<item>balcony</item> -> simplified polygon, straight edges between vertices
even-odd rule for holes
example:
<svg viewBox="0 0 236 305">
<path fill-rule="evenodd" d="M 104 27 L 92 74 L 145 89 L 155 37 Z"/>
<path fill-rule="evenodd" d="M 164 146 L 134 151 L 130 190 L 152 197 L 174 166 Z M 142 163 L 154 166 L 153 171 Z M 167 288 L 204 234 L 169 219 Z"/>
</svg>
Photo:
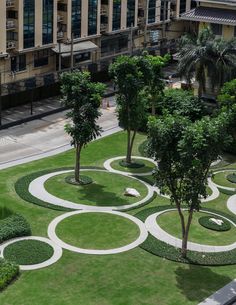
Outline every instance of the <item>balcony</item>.
<svg viewBox="0 0 236 305">
<path fill-rule="evenodd" d="M 13 0 L 6 0 L 6 8 L 13 8 L 15 5 L 15 1 Z"/>
<path fill-rule="evenodd" d="M 6 24 L 6 28 L 7 30 L 11 30 L 15 29 L 16 25 L 15 26 L 15 21 L 13 20 L 7 20 Z"/>
<path fill-rule="evenodd" d="M 16 41 L 14 41 L 10 40 L 12 41 L 7 41 L 7 47 L 8 51 L 10 49 L 15 49 L 16 47 Z"/>
</svg>

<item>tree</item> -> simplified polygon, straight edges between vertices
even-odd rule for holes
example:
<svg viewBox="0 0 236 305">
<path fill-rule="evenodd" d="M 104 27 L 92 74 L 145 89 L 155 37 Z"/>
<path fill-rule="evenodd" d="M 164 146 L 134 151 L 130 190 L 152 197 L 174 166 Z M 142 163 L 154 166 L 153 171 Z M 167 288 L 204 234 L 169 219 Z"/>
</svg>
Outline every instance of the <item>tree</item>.
<svg viewBox="0 0 236 305">
<path fill-rule="evenodd" d="M 177 114 L 182 116 L 187 117 L 192 121 L 195 121 L 201 118 L 205 113 L 205 107 L 201 101 L 195 96 L 191 93 L 193 92 L 180 89 L 166 89 L 160 99 L 159 104 L 159 110 L 160 114 L 166 114 L 164 113 L 173 114 Z"/>
<path fill-rule="evenodd" d="M 148 83 L 152 73 L 151 67 L 149 62 L 145 56 L 136 56 L 132 57 L 126 56 L 119 56 L 116 60 L 110 67 L 109 70 L 111 76 L 118 90 L 116 99 L 117 103 L 117 113 L 120 124 L 127 132 L 127 146 L 126 161 L 127 165 L 131 164 L 132 149 L 136 134 L 141 125 L 146 113 L 147 102 L 145 93 L 144 91 L 145 87 Z"/>
<path fill-rule="evenodd" d="M 218 102 L 221 107 L 222 108 L 226 107 L 228 109 L 232 107 L 232 105 L 236 104 L 236 79 L 231 80 L 233 81 L 227 82 L 225 83 L 221 89 L 220 93 L 217 98 Z"/>
<path fill-rule="evenodd" d="M 67 117 L 71 119 L 73 123 L 66 124 L 65 127 L 66 132 L 70 135 L 72 139 L 71 144 L 75 146 L 76 152 L 75 179 L 77 183 L 81 183 L 80 174 L 80 157 L 82 148 L 88 143 L 97 137 L 100 133 L 101 129 L 96 122 L 101 114 L 99 110 L 103 93 L 105 89 L 104 85 L 100 83 L 93 83 L 89 72 L 83 72 L 78 71 L 71 73 L 63 73 L 61 77 L 61 91 L 63 98 L 62 100 L 65 106 L 71 110 L 67 113 Z"/>
<path fill-rule="evenodd" d="M 185 76 L 188 81 L 190 80 L 194 73 L 196 79 L 199 84 L 198 95 L 200 98 L 206 90 L 206 80 L 208 75 L 213 88 L 216 86 L 220 87 L 230 73 L 236 66 L 236 40 L 226 41 L 223 38 L 217 39 L 209 28 L 205 28 L 199 32 L 198 37 L 191 37 L 188 35 L 184 36 L 181 41 L 180 46 L 178 70 L 181 75 Z"/>
<path fill-rule="evenodd" d="M 148 137 L 149 141 L 149 154 L 158 162 L 158 166 L 155 170 L 154 177 L 157 185 L 160 189 L 162 193 L 169 192 L 171 203 L 176 206 L 180 218 L 182 233 L 182 248 L 181 253 L 184 258 L 187 254 L 187 244 L 190 227 L 194 211 L 198 211 L 200 207 L 200 198 L 206 196 L 207 179 L 211 163 L 218 157 L 221 152 L 224 145 L 228 144 L 231 138 L 228 134 L 229 121 L 232 120 L 232 115 L 224 113 L 213 119 L 206 117 L 194 122 L 192 122 L 186 118 L 178 115 L 167 115 L 160 118 L 151 117 L 148 124 L 149 128 L 149 133 Z M 188 216 L 186 222 L 183 213 L 183 208 L 188 209 Z"/>
<path fill-rule="evenodd" d="M 163 91 L 165 87 L 165 84 L 163 80 L 164 76 L 162 70 L 163 67 L 167 64 L 170 59 L 170 56 L 171 55 L 167 54 L 163 57 L 160 56 L 146 55 L 146 57 L 149 62 L 151 66 L 152 72 L 149 77 L 149 83 L 147 87 L 148 99 L 150 103 L 152 111 L 152 115 L 156 115 L 156 108 L 163 94 Z"/>
</svg>

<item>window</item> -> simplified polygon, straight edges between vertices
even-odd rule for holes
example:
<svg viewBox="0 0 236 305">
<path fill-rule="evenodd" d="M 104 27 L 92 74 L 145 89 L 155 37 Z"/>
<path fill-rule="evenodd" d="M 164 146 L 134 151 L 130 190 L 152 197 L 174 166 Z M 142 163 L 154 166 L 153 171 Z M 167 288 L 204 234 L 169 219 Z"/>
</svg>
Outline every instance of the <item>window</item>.
<svg viewBox="0 0 236 305">
<path fill-rule="evenodd" d="M 88 0 L 88 35 L 93 35 L 97 34 L 97 0 Z"/>
<path fill-rule="evenodd" d="M 234 37 L 236 37 L 236 25 L 234 28 Z"/>
<path fill-rule="evenodd" d="M 79 38 L 81 35 L 81 0 L 72 0 L 72 30 L 74 37 L 75 38 Z"/>
<path fill-rule="evenodd" d="M 180 0 L 180 9 L 179 13 L 181 14 L 185 12 L 186 12 L 186 0 Z"/>
<path fill-rule="evenodd" d="M 74 56 L 75 62 L 75 63 L 79 63 L 85 61 L 90 60 L 91 54 L 90 52 L 88 52 L 84 53 L 77 54 Z"/>
<path fill-rule="evenodd" d="M 148 21 L 149 25 L 151 23 L 155 23 L 156 17 L 156 0 L 150 0 L 149 3 L 148 17 Z"/>
<path fill-rule="evenodd" d="M 43 45 L 52 43 L 53 41 L 53 16 L 54 0 L 43 0 L 43 17 L 42 15 L 43 21 L 43 25 L 42 29 L 43 35 Z"/>
<path fill-rule="evenodd" d="M 11 57 L 11 71 L 13 72 L 17 72 L 26 70 L 26 56 L 25 54 L 21 54 L 23 55 L 15 56 Z"/>
<path fill-rule="evenodd" d="M 115 0 L 117 1 L 113 1 L 113 12 L 112 27 L 113 32 L 114 30 L 118 30 L 120 29 L 121 17 L 121 0 Z"/>
<path fill-rule="evenodd" d="M 211 29 L 214 35 L 222 35 L 222 25 L 220 24 L 211 24 Z"/>
<path fill-rule="evenodd" d="M 168 18 L 168 2 L 166 1 L 161 1 L 160 16 L 160 21 L 166 21 Z"/>
<path fill-rule="evenodd" d="M 24 48 L 29 48 L 34 47 L 35 43 L 35 37 L 34 39 L 35 33 L 35 1 L 33 0 L 24 0 L 24 26 Z"/>
<path fill-rule="evenodd" d="M 131 27 L 132 24 L 134 27 L 135 20 L 135 0 L 130 0 L 128 1 L 127 2 L 127 27 Z"/>
<path fill-rule="evenodd" d="M 34 65 L 35 69 L 37 67 L 45 66 L 48 65 L 49 51 L 47 50 L 40 50 L 42 51 L 38 51 L 34 53 Z"/>
</svg>

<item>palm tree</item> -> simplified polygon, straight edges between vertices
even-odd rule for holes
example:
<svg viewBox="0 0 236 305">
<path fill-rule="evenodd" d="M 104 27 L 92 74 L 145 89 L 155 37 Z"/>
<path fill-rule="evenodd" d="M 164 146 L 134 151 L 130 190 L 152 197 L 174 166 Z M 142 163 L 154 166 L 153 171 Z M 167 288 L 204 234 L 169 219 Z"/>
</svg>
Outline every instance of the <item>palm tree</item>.
<svg viewBox="0 0 236 305">
<path fill-rule="evenodd" d="M 206 81 L 208 75 L 211 85 L 212 83 L 212 88 L 219 87 L 223 84 L 236 66 L 236 40 L 227 41 L 222 38 L 220 39 L 216 38 L 210 29 L 207 27 L 200 31 L 198 37 L 192 37 L 188 35 L 184 35 L 181 40 L 180 45 L 178 70 L 181 75 L 186 77 L 187 81 L 190 81 L 191 77 L 195 74 L 195 78 L 199 85 L 198 90 L 198 96 L 201 97 L 206 90 Z"/>
</svg>

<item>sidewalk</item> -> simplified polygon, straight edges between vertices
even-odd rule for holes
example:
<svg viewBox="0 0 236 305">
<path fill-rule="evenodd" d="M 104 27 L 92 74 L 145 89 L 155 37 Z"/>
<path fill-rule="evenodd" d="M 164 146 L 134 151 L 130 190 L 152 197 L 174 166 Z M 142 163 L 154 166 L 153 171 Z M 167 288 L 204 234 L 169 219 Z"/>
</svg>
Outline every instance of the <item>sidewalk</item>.
<svg viewBox="0 0 236 305">
<path fill-rule="evenodd" d="M 33 102 L 33 116 L 35 116 L 45 114 L 55 113 L 60 111 L 63 110 L 63 106 L 60 100 L 60 96 L 55 96 L 57 97 L 52 97 L 38 101 Z M 4 125 L 18 121 L 27 119 L 32 117 L 31 112 L 31 104 L 26 104 L 19 106 L 15 107 L 5 110 L 2 111 L 2 125 Z M 114 91 L 112 83 L 105 83 L 107 87 L 105 94 L 105 96 L 109 96 L 114 95 Z M 104 98 L 108 100 L 109 100 L 110 106 L 113 106 L 112 99 L 109 97 Z"/>
</svg>

